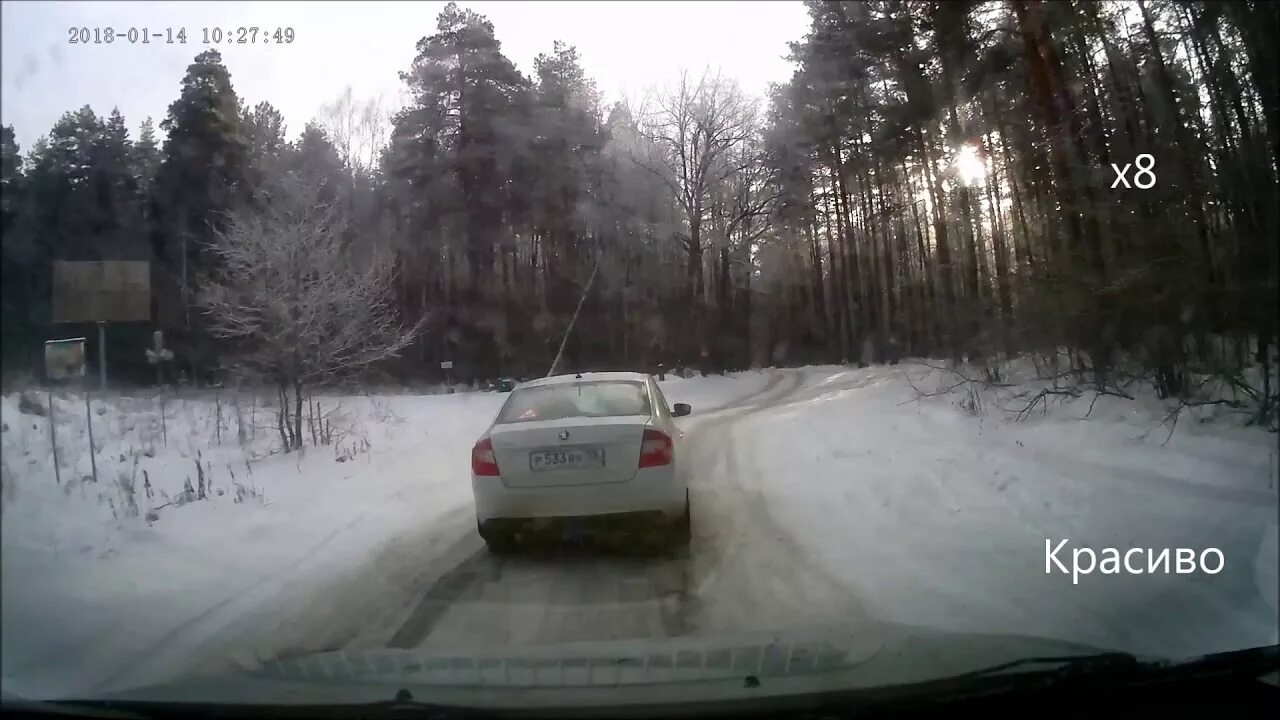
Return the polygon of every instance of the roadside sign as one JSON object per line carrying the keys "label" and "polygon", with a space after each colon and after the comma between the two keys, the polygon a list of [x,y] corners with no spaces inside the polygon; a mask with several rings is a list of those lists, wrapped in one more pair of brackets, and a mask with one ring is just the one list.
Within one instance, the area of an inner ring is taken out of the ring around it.
{"label": "roadside sign", "polygon": [[440,361],[440,369],[453,369],[453,361]]}
{"label": "roadside sign", "polygon": [[45,363],[46,377],[51,380],[69,380],[85,377],[85,337],[45,341]]}
{"label": "roadside sign", "polygon": [[150,261],[105,260],[101,261],[54,261],[52,268],[52,323],[97,323],[97,349],[100,388],[106,386],[106,368],[105,323],[110,322],[140,322],[151,320]]}
{"label": "roadside sign", "polygon": [[54,261],[53,267],[52,323],[116,322],[141,322],[151,320],[150,261]]}
{"label": "roadside sign", "polygon": [[[85,378],[85,337],[45,341],[45,371],[47,380],[58,381],[80,379]],[[85,386],[85,393],[86,424],[93,481],[97,483],[96,452],[93,440],[92,417],[89,388]],[[60,484],[60,472],[57,467],[57,445],[55,425],[53,414],[52,388],[49,393],[49,409],[50,435],[55,467],[55,481]]]}

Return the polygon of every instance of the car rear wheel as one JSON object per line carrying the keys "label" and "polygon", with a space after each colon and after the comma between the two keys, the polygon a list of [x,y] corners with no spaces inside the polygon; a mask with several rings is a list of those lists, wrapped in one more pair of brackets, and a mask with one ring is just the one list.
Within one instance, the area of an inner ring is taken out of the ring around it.
{"label": "car rear wheel", "polygon": [[692,531],[691,524],[691,505],[689,496],[689,492],[686,488],[686,500],[683,513],[677,522],[676,529],[677,536],[676,539],[680,544],[688,544],[691,540]]}
{"label": "car rear wheel", "polygon": [[478,530],[490,553],[495,554],[505,554],[516,550],[516,539],[513,532],[506,528],[498,527],[496,523],[490,521],[482,523],[478,522]]}

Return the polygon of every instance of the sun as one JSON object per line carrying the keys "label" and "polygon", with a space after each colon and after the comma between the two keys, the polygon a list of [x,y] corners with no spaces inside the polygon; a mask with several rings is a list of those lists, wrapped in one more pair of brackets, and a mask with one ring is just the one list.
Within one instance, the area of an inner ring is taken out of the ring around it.
{"label": "sun", "polygon": [[966,185],[981,185],[985,178],[985,166],[975,147],[971,145],[965,145],[958,150],[953,164],[960,182]]}

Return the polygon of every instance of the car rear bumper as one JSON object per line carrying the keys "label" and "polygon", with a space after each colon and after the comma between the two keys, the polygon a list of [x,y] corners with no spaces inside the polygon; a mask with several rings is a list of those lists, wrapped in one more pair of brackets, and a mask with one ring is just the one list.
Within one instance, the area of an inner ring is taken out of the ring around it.
{"label": "car rear bumper", "polygon": [[674,468],[647,468],[638,471],[633,479],[625,482],[570,486],[532,487],[508,487],[497,477],[472,477],[477,520],[483,522],[493,519],[575,518],[643,513],[656,513],[674,519],[682,516],[685,509],[686,493],[684,484],[676,482]]}
{"label": "car rear bumper", "polygon": [[599,515],[520,518],[491,518],[477,523],[483,537],[512,537],[530,540],[542,538],[579,538],[583,539],[650,538],[654,532],[662,533],[680,526],[682,520],[660,511],[637,511]]}

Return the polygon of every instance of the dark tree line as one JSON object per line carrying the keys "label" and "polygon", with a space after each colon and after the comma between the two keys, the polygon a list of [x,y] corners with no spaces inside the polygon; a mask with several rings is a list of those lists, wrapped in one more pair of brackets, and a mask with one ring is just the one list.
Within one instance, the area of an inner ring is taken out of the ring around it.
{"label": "dark tree line", "polygon": [[[342,209],[347,244],[395,253],[395,298],[403,317],[426,319],[419,340],[382,370],[396,377],[439,377],[438,361],[453,360],[460,378],[544,373],[582,301],[561,367],[581,370],[685,363],[716,370],[779,362],[881,362],[905,355],[991,360],[1028,352],[1103,389],[1139,375],[1168,395],[1184,395],[1195,377],[1238,379],[1247,366],[1270,366],[1277,341],[1277,5],[1266,2],[873,1],[808,3],[811,30],[790,48],[795,75],[761,103],[715,72],[683,72],[639,102],[605,106],[572,47],[554,42],[527,78],[505,57],[488,20],[450,4],[401,75],[411,99],[390,116],[345,94],[293,143],[271,104],[243,105],[216,50],[197,56],[161,124],[168,137],[159,145],[149,122],[134,140],[117,111],[104,119],[87,108],[65,115],[37,145],[20,156],[9,128],[3,137],[4,329],[6,367],[32,367],[49,326],[50,260],[136,257],[154,261],[155,324],[167,330],[187,371],[208,379],[231,350],[212,339],[192,290],[218,263],[209,246],[231,209],[252,207],[263,181],[282,168],[303,168],[324,180],[324,201]],[[112,333],[111,363],[142,372],[148,326]],[[1157,182],[1149,189],[1116,187],[1112,165],[1132,165],[1140,155],[1152,158]]]}
{"label": "dark tree line", "polygon": [[[778,336],[824,357],[879,362],[901,353],[982,359],[1015,352],[1034,352],[1106,389],[1133,372],[1149,377],[1165,396],[1190,392],[1190,377],[1211,376],[1240,381],[1243,368],[1261,363],[1270,377],[1277,339],[1276,60],[1277,5],[1265,2],[881,2],[810,3],[811,32],[791,49],[798,68],[790,84],[774,89],[768,145],[783,193],[769,265],[760,268],[775,300],[768,311]],[[1113,166],[1131,164],[1149,154],[1157,180],[1149,190],[1115,185]]]}

